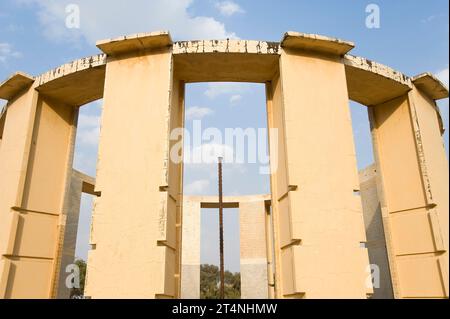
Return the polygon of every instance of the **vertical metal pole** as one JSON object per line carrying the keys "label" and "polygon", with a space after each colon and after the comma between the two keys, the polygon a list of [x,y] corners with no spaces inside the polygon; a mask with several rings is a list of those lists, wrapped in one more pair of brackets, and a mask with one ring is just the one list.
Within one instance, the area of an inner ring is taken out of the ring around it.
{"label": "vertical metal pole", "polygon": [[224,299],[224,256],[223,233],[223,204],[222,181],[222,157],[218,157],[218,169],[219,203],[219,237],[220,245],[220,299]]}

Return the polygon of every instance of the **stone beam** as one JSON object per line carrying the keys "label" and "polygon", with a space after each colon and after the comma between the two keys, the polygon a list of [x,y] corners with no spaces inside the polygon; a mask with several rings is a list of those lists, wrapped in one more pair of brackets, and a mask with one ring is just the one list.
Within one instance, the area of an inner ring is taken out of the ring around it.
{"label": "stone beam", "polygon": [[354,43],[338,39],[314,34],[308,34],[290,31],[285,33],[281,42],[281,47],[288,49],[301,50],[334,55],[342,56],[344,55],[354,48]]}
{"label": "stone beam", "polygon": [[389,67],[367,59],[350,55],[346,55],[343,60],[345,67],[349,99],[367,106],[376,105],[387,101],[406,93],[412,89],[411,80],[405,75]]}
{"label": "stone beam", "polygon": [[448,98],[449,94],[448,88],[437,78],[433,74],[429,73],[424,73],[414,77],[411,79],[414,84],[417,88],[423,92],[430,98],[434,100],[438,100]]}
{"label": "stone beam", "polygon": [[36,89],[43,95],[45,95],[55,100],[62,101],[68,105],[79,106],[89,103],[102,98],[105,78],[106,54],[100,54],[89,57],[76,60],[70,63],[65,64],[57,68],[47,72],[36,78],[37,84]]}
{"label": "stone beam", "polygon": [[31,86],[35,80],[32,76],[26,74],[21,72],[17,72],[11,76],[6,80],[0,84],[0,99],[11,100],[17,95]]}
{"label": "stone beam", "polygon": [[166,48],[172,45],[172,41],[169,32],[165,31],[155,31],[157,32],[145,33],[140,33],[127,36],[124,36],[112,39],[101,40],[96,43],[97,47],[109,56],[118,56],[126,53],[152,50],[162,48]]}
{"label": "stone beam", "polygon": [[175,71],[178,77],[186,82],[207,82],[214,81],[247,82],[256,82],[263,83],[271,79],[278,68],[279,54],[279,43],[275,42],[243,40],[229,40],[182,41],[174,43],[173,47],[174,65]]}

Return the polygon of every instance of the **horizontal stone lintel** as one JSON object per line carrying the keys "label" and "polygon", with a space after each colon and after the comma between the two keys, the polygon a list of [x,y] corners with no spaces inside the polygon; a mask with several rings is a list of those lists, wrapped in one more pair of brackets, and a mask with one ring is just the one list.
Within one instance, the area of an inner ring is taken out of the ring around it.
{"label": "horizontal stone lintel", "polygon": [[0,99],[10,100],[18,94],[33,84],[34,78],[31,76],[22,72],[16,72],[3,82],[0,85]]}

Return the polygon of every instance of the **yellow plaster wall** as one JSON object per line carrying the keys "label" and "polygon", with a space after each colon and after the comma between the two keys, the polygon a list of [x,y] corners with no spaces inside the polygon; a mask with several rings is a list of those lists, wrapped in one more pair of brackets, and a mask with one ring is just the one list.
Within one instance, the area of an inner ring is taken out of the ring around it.
{"label": "yellow plaster wall", "polygon": [[285,173],[279,170],[276,174],[277,188],[272,190],[273,199],[279,199],[276,210],[278,221],[281,273],[279,297],[332,298],[364,298],[373,291],[370,287],[366,287],[368,259],[367,250],[359,244],[365,241],[365,236],[361,202],[359,197],[353,193],[359,189],[357,168],[352,133],[344,66],[339,57],[330,57],[306,52],[283,49],[280,62],[282,102],[284,112],[284,131],[285,147],[283,155],[286,169]]}
{"label": "yellow plaster wall", "polygon": [[176,205],[164,189],[169,185],[168,165],[168,140],[170,105],[172,90],[172,63],[171,54],[168,50],[123,58],[115,58],[108,61],[106,73],[103,114],[102,114],[96,189],[102,195],[95,200],[92,225],[91,243],[96,248],[89,252],[86,291],[86,295],[96,298],[118,297],[135,298],[173,297],[176,293],[176,285],[174,281],[176,259],[175,248],[175,235]]}
{"label": "yellow plaster wall", "polygon": [[378,185],[381,204],[395,298],[437,298],[448,297],[448,164],[442,143],[435,103],[427,98],[415,88],[410,93],[371,108],[372,131],[378,167]]}
{"label": "yellow plaster wall", "polygon": [[53,298],[58,264],[60,235],[64,225],[63,206],[67,180],[67,167],[72,166],[71,139],[74,133],[74,124],[75,108],[39,97],[32,86],[28,92],[18,98],[9,107],[0,161],[4,161],[1,166],[5,171],[1,172],[1,184],[9,181],[8,190],[2,193],[1,206],[2,230],[3,243],[2,254],[2,294],[7,298]]}

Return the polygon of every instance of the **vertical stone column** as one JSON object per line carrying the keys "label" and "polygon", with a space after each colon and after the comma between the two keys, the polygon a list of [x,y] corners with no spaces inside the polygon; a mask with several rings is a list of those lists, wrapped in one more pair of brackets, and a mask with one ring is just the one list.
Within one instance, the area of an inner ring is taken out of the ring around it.
{"label": "vertical stone column", "polygon": [[370,107],[370,114],[377,165],[378,178],[377,182],[389,256],[395,298],[448,298],[448,229],[449,225],[448,188],[448,164],[441,135],[438,110],[433,98],[434,91],[428,87],[439,88],[439,83],[427,75],[418,79],[418,83],[426,83],[420,90],[413,82],[412,89],[408,94],[375,106]]}
{"label": "vertical stone column", "polygon": [[186,299],[200,299],[200,248],[201,243],[200,239],[201,229],[201,203],[196,201],[184,200],[183,211],[183,223],[182,260],[181,293],[181,298]]}
{"label": "vertical stone column", "polygon": [[360,188],[363,210],[367,241],[370,264],[377,268],[372,269],[376,281],[378,281],[379,286],[374,286],[374,290],[373,299],[393,299],[392,283],[391,278],[384,230],[380,203],[377,190],[376,165],[372,165],[359,172]]}
{"label": "vertical stone column", "polygon": [[[0,273],[0,296],[4,298],[51,298],[56,296],[57,289],[60,252],[66,216],[64,210],[65,196],[70,178],[76,123],[77,111],[75,107],[49,99],[37,93],[32,79],[29,79],[27,86],[19,88],[18,93],[9,99],[0,155],[0,252],[1,256]],[[11,87],[15,87],[14,79],[19,75],[12,78]]]}
{"label": "vertical stone column", "polygon": [[265,202],[265,234],[266,246],[267,268],[268,295],[268,298],[272,299],[275,298],[275,273],[274,252],[274,243],[273,228],[273,224],[271,208],[271,204],[268,204],[268,202]]}
{"label": "vertical stone column", "polygon": [[265,205],[264,201],[256,201],[254,202],[243,202],[239,203],[240,246],[240,263],[241,285],[241,299],[268,299],[268,277],[266,249]]}
{"label": "vertical stone column", "polygon": [[[276,237],[275,242],[277,259],[276,294],[278,298],[364,298],[373,291],[366,285],[367,270],[369,263],[367,251],[360,243],[366,242],[360,197],[354,194],[359,186],[344,66],[340,57],[352,48],[352,44],[333,39],[318,38],[305,35],[288,33],[283,40],[280,61],[280,75],[275,77],[271,84],[268,99],[269,128],[278,128],[278,141],[270,141],[271,167],[277,166],[271,177],[273,207]],[[274,152],[278,147],[278,157]]]}
{"label": "vertical stone column", "polygon": [[179,298],[180,275],[181,213],[181,164],[172,163],[169,158],[169,139],[171,128],[179,126],[183,117],[181,84],[173,79],[171,39],[167,33],[154,33],[129,37],[120,41],[108,40],[97,44],[108,56],[104,94],[104,105],[97,171],[96,190],[102,195],[95,200],[92,225],[91,242],[93,249],[89,252],[86,291],[86,295],[95,298]]}
{"label": "vertical stone column", "polygon": [[181,273],[182,257],[182,235],[183,213],[183,142],[184,144],[182,128],[184,128],[184,104],[185,82],[174,77],[171,95],[170,116],[170,124],[168,159],[169,166],[168,171],[168,184],[167,188],[168,197],[172,205],[168,207],[171,213],[174,208],[175,219],[168,219],[167,230],[166,232],[170,233],[175,232],[173,242],[163,238],[162,243],[167,245],[173,249],[175,254],[174,267],[174,279],[175,291],[174,296],[179,299],[181,295],[181,283],[182,277]]}
{"label": "vertical stone column", "polygon": [[70,190],[68,196],[68,201],[69,207],[65,227],[65,231],[63,247],[61,257],[61,265],[59,277],[59,285],[57,299],[67,299],[70,295],[70,289],[66,287],[65,280],[68,274],[64,272],[66,267],[74,262],[77,236],[78,224],[82,192],[82,186],[83,182],[73,170],[71,176]]}
{"label": "vertical stone column", "polygon": [[71,176],[70,189],[67,198],[67,215],[64,233],[64,238],[61,256],[61,262],[57,298],[60,299],[66,299],[70,297],[70,290],[66,285],[66,279],[69,274],[65,272],[67,266],[74,263],[77,238],[78,232],[79,218],[82,193],[86,193],[94,195],[93,191],[95,183],[95,179],[74,169],[73,168]]}

